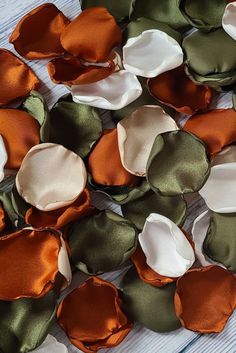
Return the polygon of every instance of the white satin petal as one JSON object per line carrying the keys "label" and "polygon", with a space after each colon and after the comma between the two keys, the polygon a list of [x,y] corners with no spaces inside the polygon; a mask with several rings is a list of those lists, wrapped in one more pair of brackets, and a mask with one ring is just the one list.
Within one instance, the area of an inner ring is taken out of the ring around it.
{"label": "white satin petal", "polygon": [[153,270],[161,275],[171,277],[178,277],[183,275],[193,264],[195,260],[195,257],[193,249],[186,237],[176,224],[169,219],[159,214],[150,214],[146,221],[142,232],[139,236],[139,241],[146,258],[147,263]]}
{"label": "white satin petal", "polygon": [[212,159],[211,164],[212,166],[221,164],[228,163],[236,162],[236,145],[232,145],[225,148],[219,153],[213,156]]}
{"label": "white satin petal", "polygon": [[87,174],[83,161],[78,155],[60,145],[49,143],[44,143],[35,146],[27,153],[17,174],[16,179],[16,185],[18,192],[23,198],[27,202],[34,206],[38,209],[44,211],[54,210],[68,205],[74,202],[84,189],[86,184]]}
{"label": "white satin petal", "polygon": [[122,108],[126,106],[138,98],[142,93],[142,88],[136,76],[129,72],[125,70],[121,70],[112,74],[108,77],[95,83],[72,86],[72,93],[73,101],[75,102],[92,106],[99,108],[110,110],[117,110]]}
{"label": "white satin petal", "polygon": [[137,37],[129,38],[123,49],[123,64],[126,70],[134,74],[148,78],[155,77],[165,72],[180,66],[183,62],[183,52],[181,47],[177,41],[164,32],[157,30],[147,30]]}
{"label": "white satin petal", "polygon": [[58,269],[61,274],[66,278],[68,286],[69,285],[70,285],[72,278],[72,273],[69,259],[68,254],[66,247],[65,241],[64,241],[62,236],[60,237],[62,245],[58,255]]}
{"label": "white satin petal", "polygon": [[212,260],[203,252],[203,245],[206,237],[210,222],[211,215],[211,211],[208,210],[203,213],[196,218],[193,224],[192,232],[193,240],[195,244],[195,250],[196,256],[202,266],[208,266],[214,264],[214,265],[218,265],[224,268],[225,268],[223,265]]}
{"label": "white satin petal", "polygon": [[149,155],[156,136],[167,131],[178,130],[178,127],[173,119],[159,106],[142,106],[135,111],[129,116],[119,122],[117,126],[118,138],[118,142],[121,159],[123,165],[126,170],[135,175],[142,176],[146,176],[146,166]]}
{"label": "white satin petal", "polygon": [[225,11],[222,20],[222,26],[226,33],[230,36],[235,40],[236,40],[236,1],[230,3],[226,6]]}
{"label": "white satin petal", "polygon": [[226,163],[222,164],[216,165],[211,168],[211,172],[209,177],[206,183],[203,187],[199,192],[205,201],[209,209],[219,213],[229,213],[236,212],[236,163]]}
{"label": "white satin petal", "polygon": [[48,335],[43,343],[39,347],[32,351],[32,353],[68,353],[68,351],[67,347],[63,344],[58,342],[53,336],[49,335]]}
{"label": "white satin petal", "polygon": [[4,141],[1,135],[0,136],[0,183],[4,178],[4,167],[8,159],[8,157],[4,142]]}

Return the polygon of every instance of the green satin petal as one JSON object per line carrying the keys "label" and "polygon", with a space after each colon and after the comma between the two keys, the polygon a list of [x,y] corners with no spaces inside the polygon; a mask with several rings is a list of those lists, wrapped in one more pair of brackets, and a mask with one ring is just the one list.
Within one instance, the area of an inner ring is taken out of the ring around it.
{"label": "green satin petal", "polygon": [[187,214],[187,208],[186,203],[182,197],[183,196],[175,196],[169,197],[163,196],[150,190],[143,196],[138,199],[121,206],[122,212],[125,217],[134,223],[139,230],[142,230],[145,223],[147,217],[152,213],[157,213],[162,215],[170,219],[179,226],[182,226],[186,218]]}
{"label": "green satin petal", "polygon": [[196,28],[200,29],[204,31],[209,31],[213,29],[220,28],[222,25],[222,19],[226,5],[226,0],[177,0],[180,10],[190,25]]}
{"label": "green satin petal", "polygon": [[11,192],[11,202],[14,209],[17,215],[24,220],[26,212],[26,211],[32,206],[25,202],[25,201],[19,194],[17,190],[15,184]]}
{"label": "green satin petal", "polygon": [[51,291],[45,296],[39,299],[20,299],[12,301],[0,301],[0,351],[3,353],[26,353],[36,348],[43,343],[48,333],[56,313],[57,303],[57,299],[54,293]]}
{"label": "green satin petal", "polygon": [[81,4],[81,6],[83,10],[87,8],[99,6],[104,7],[117,19],[119,20],[125,17],[127,17],[131,15],[132,11],[132,4],[135,0],[80,0]]}
{"label": "green satin petal", "polygon": [[176,29],[185,29],[189,27],[189,24],[179,9],[177,4],[177,0],[136,0],[134,5],[134,9],[133,13],[132,18],[146,17],[151,19],[165,23],[172,27]]}
{"label": "green satin petal", "polygon": [[87,105],[74,103],[70,94],[68,94],[60,98],[58,102],[53,107],[50,113],[51,117],[50,142],[60,144],[78,154],[82,158],[86,157],[95,141],[101,136],[102,130],[102,122],[96,109]]}
{"label": "green satin petal", "polygon": [[163,194],[161,195],[171,196],[195,192],[201,189],[208,177],[210,172],[209,162],[205,144],[194,135],[183,131],[179,130],[165,133],[158,135],[155,140],[147,164],[147,179],[152,189]]}
{"label": "green satin petal", "polygon": [[143,196],[150,190],[150,186],[147,182],[145,178],[142,178],[141,181],[140,185],[137,186],[132,188],[133,189],[128,190],[125,192],[116,195],[112,195],[111,199],[117,204],[122,205],[126,204],[130,202],[138,199]]}
{"label": "green satin petal", "polygon": [[0,191],[0,199],[1,203],[6,215],[6,223],[7,229],[3,231],[5,232],[3,233],[8,232],[6,233],[14,232],[18,226],[19,217],[14,208],[11,199],[11,193]]}
{"label": "green satin petal", "polygon": [[117,214],[109,210],[106,210],[85,218],[73,224],[69,232],[69,243],[71,250],[71,259],[76,268],[88,274],[96,275],[105,272],[111,271],[116,269],[130,258],[136,249],[137,243],[137,231],[135,227],[131,222]]}
{"label": "green satin petal", "polygon": [[147,18],[142,17],[135,20],[136,21],[131,21],[126,28],[125,33],[126,39],[139,36],[143,32],[147,30],[154,29],[156,29],[162,31],[166,33],[173,38],[180,44],[182,41],[182,35],[177,31],[176,31],[167,24],[149,19]]}
{"label": "green satin petal", "polygon": [[174,302],[174,296],[176,287],[175,283],[169,284],[163,287],[155,287],[142,281],[138,276],[134,268],[131,268],[124,277],[123,282],[123,310],[131,319],[138,322],[150,330],[157,332],[169,332],[178,329],[181,325],[175,313]]}
{"label": "green satin petal", "polygon": [[213,87],[230,85],[236,82],[236,43],[222,28],[209,33],[205,33],[200,31],[197,31],[186,37],[183,41],[183,49],[186,56],[187,72],[196,83],[207,84]]}
{"label": "green satin petal", "polygon": [[40,130],[40,137],[42,142],[47,142],[49,141],[50,127],[50,120],[49,111],[46,103],[43,97],[40,93],[35,91],[31,91],[30,95],[28,96],[22,104],[20,108],[21,109],[27,112],[36,119],[39,123],[41,127]]}
{"label": "green satin petal", "polygon": [[236,273],[236,213],[226,214],[221,214],[213,212],[211,218],[210,223],[205,240],[203,245],[203,249],[207,256],[213,260],[222,264],[230,270]]}

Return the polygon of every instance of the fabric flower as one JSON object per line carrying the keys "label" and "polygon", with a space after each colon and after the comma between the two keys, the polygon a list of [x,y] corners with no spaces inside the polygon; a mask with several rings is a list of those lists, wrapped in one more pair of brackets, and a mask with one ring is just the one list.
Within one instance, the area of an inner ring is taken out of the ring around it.
{"label": "fabric flower", "polygon": [[117,214],[109,210],[105,210],[96,213],[72,224],[68,233],[69,244],[71,249],[71,260],[74,266],[87,274],[96,275],[116,269],[124,263],[131,257],[135,250],[137,245],[137,231],[135,227],[131,222]]}
{"label": "fabric flower", "polygon": [[236,40],[236,24],[235,26],[236,20],[236,2],[234,1],[226,5],[222,20],[222,26],[226,33],[230,36],[235,40]]}
{"label": "fabric flower", "polygon": [[65,51],[62,46],[60,41],[60,37],[65,28],[67,27],[70,22],[54,4],[48,3],[39,6],[31,11],[22,18],[12,33],[9,40],[14,46],[16,51],[22,56],[28,59],[40,59],[49,58],[62,55]]}
{"label": "fabric flower", "polygon": [[177,281],[177,285],[175,297],[175,305],[176,313],[184,327],[193,331],[203,333],[212,333],[221,332],[224,328],[228,319],[236,307],[236,280],[233,274],[217,266],[210,266],[202,268],[194,269],[189,271]]}
{"label": "fabric flower", "polygon": [[84,352],[88,353],[95,352],[102,348],[110,348],[116,346],[125,338],[132,328],[132,325],[123,312],[121,308],[122,302],[117,288],[112,284],[96,277],[92,277],[78,288],[74,290],[60,303],[57,314],[59,323],[66,333],[72,344]]}
{"label": "fabric flower", "polygon": [[16,177],[16,184],[17,190],[24,200],[41,211],[51,211],[72,204],[84,190],[86,183],[87,173],[83,161],[79,156],[60,145],[49,143],[45,143],[34,147],[29,151],[23,161]]}
{"label": "fabric flower", "polygon": [[0,106],[8,105],[8,104],[17,99],[22,98],[28,95],[31,90],[38,89],[40,85],[40,81],[39,80],[31,68],[30,68],[22,61],[19,58],[9,51],[1,48],[0,51]]}

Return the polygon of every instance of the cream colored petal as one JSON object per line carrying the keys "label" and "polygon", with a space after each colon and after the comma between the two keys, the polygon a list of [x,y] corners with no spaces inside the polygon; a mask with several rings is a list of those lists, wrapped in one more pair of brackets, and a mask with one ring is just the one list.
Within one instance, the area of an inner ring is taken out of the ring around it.
{"label": "cream colored petal", "polygon": [[146,255],[147,263],[153,270],[161,275],[171,277],[178,277],[183,275],[193,264],[195,260],[194,252],[192,247],[184,234],[177,225],[167,218],[158,214],[150,214],[146,221],[145,225],[142,232],[139,236],[140,244],[145,255]]}
{"label": "cream colored petal", "polygon": [[235,40],[236,40],[236,1],[230,3],[226,6],[225,11],[222,20],[222,26],[226,33],[230,36]]}
{"label": "cream colored petal", "polygon": [[68,353],[68,351],[65,345],[61,343],[58,342],[54,336],[48,335],[45,340],[39,347],[32,351],[32,353]]}
{"label": "cream colored petal", "polygon": [[119,148],[122,164],[126,170],[135,175],[142,176],[146,176],[146,166],[149,155],[156,136],[167,131],[178,130],[178,127],[173,119],[159,106],[142,106],[135,111],[129,116],[118,123],[117,127]]}
{"label": "cream colored petal", "polygon": [[183,62],[183,52],[181,47],[177,41],[164,32],[157,30],[147,30],[137,37],[130,38],[123,48],[123,64],[125,69],[136,75],[142,76],[148,78],[155,77],[165,72],[180,66]]}
{"label": "cream colored petal", "polygon": [[202,266],[208,266],[214,264],[214,265],[218,265],[224,268],[225,268],[223,265],[212,260],[203,252],[203,245],[206,237],[210,222],[211,213],[212,212],[208,210],[203,213],[196,218],[193,224],[192,233],[193,239],[195,246],[195,250],[196,256]]}
{"label": "cream colored petal", "polygon": [[232,145],[225,148],[219,153],[213,156],[212,159],[211,164],[212,166],[221,164],[228,163],[236,162],[236,145]]}
{"label": "cream colored petal", "polygon": [[44,211],[54,210],[68,205],[74,202],[84,189],[86,184],[87,175],[83,160],[76,154],[60,145],[49,143],[45,143],[33,147],[26,155],[18,172],[16,178],[16,185],[18,192],[23,198],[27,202],[34,206],[38,209]]}
{"label": "cream colored petal", "polygon": [[122,70],[114,73],[105,79],[99,81],[91,84],[87,84],[72,86],[72,91],[73,101],[78,103],[85,104],[99,108],[110,110],[117,110],[122,108],[126,106],[138,98],[142,93],[142,88],[136,76],[129,72],[124,70]]}
{"label": "cream colored petal", "polygon": [[205,201],[209,209],[219,213],[229,213],[236,212],[236,163],[226,163],[222,164],[216,165],[211,168],[211,172],[209,177],[206,183],[203,187],[199,192]]}
{"label": "cream colored petal", "polygon": [[4,142],[2,137],[0,134],[0,183],[4,178],[4,167],[8,159],[8,157]]}
{"label": "cream colored petal", "polygon": [[65,241],[64,241],[62,236],[60,237],[62,245],[58,255],[58,269],[61,274],[66,278],[68,286],[69,285],[70,285],[72,279],[72,275],[70,263],[67,250],[66,247]]}

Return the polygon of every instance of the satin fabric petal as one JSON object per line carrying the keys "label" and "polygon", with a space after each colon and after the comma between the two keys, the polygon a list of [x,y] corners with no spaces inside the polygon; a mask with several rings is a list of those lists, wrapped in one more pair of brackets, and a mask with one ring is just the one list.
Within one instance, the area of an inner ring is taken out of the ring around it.
{"label": "satin fabric petal", "polygon": [[[48,230],[45,230],[41,232],[28,229],[24,229],[0,238],[0,250],[1,254],[0,259],[1,267],[5,269],[0,274],[1,278],[0,283],[0,300],[12,300],[24,297],[41,297],[50,291],[55,284],[57,273],[58,275],[58,256],[61,246],[60,238]],[[22,276],[22,272],[24,269],[24,276]]]}
{"label": "satin fabric petal", "polygon": [[215,154],[221,151],[225,147],[236,141],[236,112],[232,109],[220,109],[216,110],[212,110],[205,113],[195,115],[189,119],[184,126],[184,130],[194,134],[194,135],[198,136],[201,140],[205,142],[207,146],[210,153]]}
{"label": "satin fabric petal", "polygon": [[50,141],[54,143],[60,144],[79,155],[82,158],[86,157],[90,151],[93,145],[100,137],[102,133],[102,122],[99,111],[95,108],[73,102],[71,95],[70,94],[62,97],[55,103],[50,112]]}
{"label": "satin fabric petal", "polygon": [[0,207],[0,232],[4,232],[3,231],[6,225],[5,220],[5,212],[3,208],[4,207]]}
{"label": "satin fabric petal", "polygon": [[78,269],[90,275],[96,275],[117,269],[131,257],[135,251],[137,244],[137,231],[132,222],[109,210],[105,210],[80,220],[73,224],[68,232],[68,237],[71,250],[71,259],[74,266]]}
{"label": "satin fabric petal", "polygon": [[123,167],[132,174],[142,177],[146,175],[146,166],[150,152],[151,152],[152,146],[157,135],[165,132],[179,129],[174,120],[159,106],[142,106],[129,116],[121,120],[117,125],[118,143],[121,160]]}
{"label": "satin fabric petal", "polygon": [[145,77],[154,77],[179,66],[183,63],[183,54],[182,49],[178,42],[167,34],[159,30],[151,30],[145,31],[137,37],[129,38],[123,49],[123,64],[125,69],[134,74]]}
{"label": "satin fabric petal", "polygon": [[51,291],[43,297],[36,300],[32,298],[27,298],[10,301],[0,301],[0,314],[1,318],[0,325],[0,350],[4,353],[26,352],[31,351],[42,344],[47,336],[49,331],[50,330],[55,318],[57,305],[57,295],[52,291]]}
{"label": "satin fabric petal", "polygon": [[154,78],[148,80],[148,87],[150,92],[152,96],[162,103],[169,106],[173,108],[178,112],[185,114],[192,115],[198,111],[206,111],[211,101],[212,97],[212,89],[206,86],[201,85],[197,85],[185,74],[184,66],[181,66],[170,71],[164,73]]}
{"label": "satin fabric petal", "polygon": [[121,109],[128,105],[134,101],[141,96],[142,92],[142,87],[139,82],[135,75],[125,70],[121,70],[121,71],[114,73],[105,79],[99,81],[91,84],[87,84],[79,85],[72,86],[72,91],[73,101],[77,103],[85,104],[99,108],[110,110],[114,110]]}
{"label": "satin fabric petal", "polygon": [[37,209],[33,207],[29,208],[26,213],[25,218],[26,223],[37,229],[49,228],[60,229],[66,225],[87,215],[90,211],[90,195],[89,190],[85,189],[75,202],[68,206],[51,211],[45,212]]}
{"label": "satin fabric petal", "polygon": [[[114,285],[99,278],[92,277],[79,287],[73,291],[63,300],[58,309],[57,315],[59,323],[66,333],[72,343],[78,348],[87,353],[95,352],[102,348],[110,348],[116,346],[125,338],[132,328],[131,324],[121,309],[122,304],[118,290]],[[92,319],[96,316],[96,320]]]}
{"label": "satin fabric petal", "polygon": [[232,145],[225,148],[219,153],[213,156],[211,162],[211,166],[227,163],[232,163],[236,162],[236,145]]}
{"label": "satin fabric petal", "polygon": [[236,163],[224,163],[212,167],[209,177],[206,183],[203,187],[199,192],[205,201],[207,205],[212,211],[222,213],[229,213],[236,212],[236,204],[235,200],[236,196],[235,180],[236,174]]}
{"label": "satin fabric petal", "polygon": [[176,313],[184,327],[193,331],[203,333],[214,333],[221,332],[224,328],[228,319],[233,312],[236,306],[236,279],[233,274],[217,266],[211,266],[190,270],[177,281],[177,285],[175,297],[175,307]]}
{"label": "satin fabric petal", "polygon": [[21,165],[16,177],[16,183],[17,191],[24,200],[41,211],[51,211],[72,204],[84,190],[86,184],[87,174],[83,161],[79,156],[60,145],[49,143],[45,143],[34,147],[28,152]]}
{"label": "satin fabric petal", "polygon": [[128,17],[132,11],[133,0],[118,0],[120,1],[114,0],[81,0],[81,6],[83,10],[88,8],[101,6],[106,8],[117,20],[120,20],[124,18],[124,17]]}
{"label": "satin fabric petal", "polygon": [[22,56],[28,59],[42,59],[49,58],[63,54],[65,50],[63,48],[60,42],[60,35],[69,24],[70,22],[54,4],[46,3],[32,10],[21,19],[12,33],[9,40],[14,46],[16,51]]}
{"label": "satin fabric petal", "polygon": [[[94,147],[89,157],[88,162],[88,169],[91,174],[92,178],[94,182],[101,185],[128,186],[135,186],[138,182],[139,178],[129,173],[122,165],[119,151],[118,146],[118,140],[117,129],[112,129],[110,130],[104,130],[102,136]],[[109,163],[106,162],[109,161]]]}
{"label": "satin fabric petal", "polygon": [[46,338],[44,342],[36,349],[32,352],[35,353],[49,353],[47,352],[54,353],[68,353],[67,347],[63,344],[57,341],[56,338],[49,334]]}
{"label": "satin fabric petal", "polygon": [[235,40],[236,40],[236,2],[234,1],[226,5],[222,20],[222,26],[226,33],[230,36]]}
{"label": "satin fabric petal", "polygon": [[167,332],[175,330],[180,327],[180,323],[175,313],[174,304],[175,283],[171,283],[163,287],[156,287],[147,283],[146,283],[139,278],[133,267],[126,274],[123,279],[122,287],[123,291],[123,309],[124,311],[130,319],[136,321],[152,331],[159,332]]}
{"label": "satin fabric petal", "polygon": [[151,151],[147,165],[147,178],[150,185],[153,190],[159,192],[164,196],[172,196],[199,191],[205,183],[210,173],[210,167],[207,152],[204,143],[195,136],[184,131],[174,131],[161,134],[156,138]]}
{"label": "satin fabric petal", "polygon": [[122,36],[121,31],[113,17],[104,7],[93,7],[85,10],[75,19],[71,22],[63,32],[61,36],[61,43],[65,50],[72,55],[90,62],[104,62],[108,59],[112,49],[121,43]]}
{"label": "satin fabric petal", "polygon": [[7,164],[8,157],[6,149],[4,142],[4,141],[1,135],[0,136],[0,183],[4,178],[4,169],[6,162]]}
{"label": "satin fabric petal", "polygon": [[29,114],[20,110],[16,109],[0,109],[0,133],[3,139],[5,146],[7,152],[8,158],[6,165],[6,169],[12,169],[16,170],[20,168],[23,159],[30,149],[35,145],[39,144],[40,140],[40,126],[36,120]]}
{"label": "satin fabric petal", "polygon": [[40,86],[40,82],[39,80],[31,68],[30,68],[22,61],[12,53],[6,49],[0,48],[0,53],[0,106],[8,105],[8,104],[17,99],[22,98],[28,95],[30,91],[35,89],[37,90]]}

